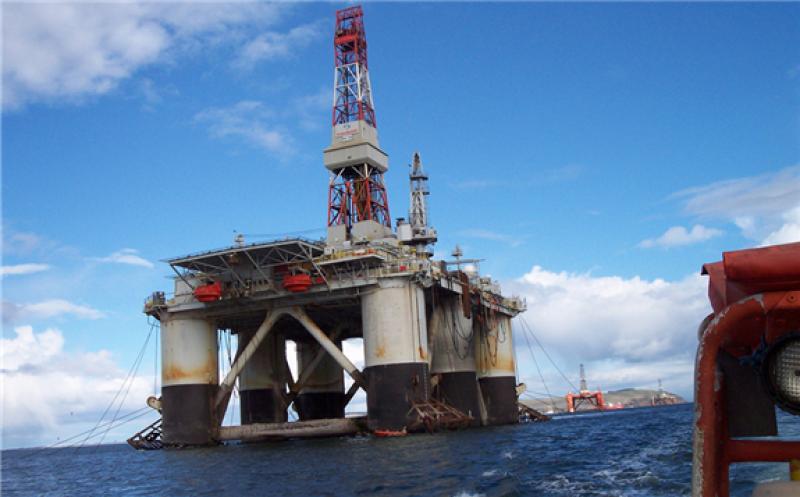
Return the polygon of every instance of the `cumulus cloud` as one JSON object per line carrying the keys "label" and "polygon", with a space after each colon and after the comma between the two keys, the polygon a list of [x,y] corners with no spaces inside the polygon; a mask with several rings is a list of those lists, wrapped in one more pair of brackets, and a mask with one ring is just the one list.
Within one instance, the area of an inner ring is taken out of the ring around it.
{"label": "cumulus cloud", "polygon": [[[65,339],[61,330],[50,328],[36,333],[31,326],[21,326],[14,329],[15,337],[0,340],[0,379],[3,385],[3,428],[4,448],[19,446],[48,444],[61,437],[78,433],[93,425],[123,383],[126,373],[116,365],[109,351],[69,353],[64,350]],[[128,412],[143,407],[143,399],[152,393],[152,377],[141,376],[133,382],[121,412]],[[112,435],[108,440],[122,440],[122,435]]]}
{"label": "cumulus cloud", "polygon": [[315,93],[293,98],[284,108],[276,109],[269,107],[260,101],[244,100],[229,106],[207,108],[194,116],[195,122],[206,125],[211,136],[218,139],[233,138],[243,141],[249,145],[284,158],[295,153],[293,135],[300,130],[317,129],[324,120],[324,112],[329,109],[331,95],[329,90],[322,90]]}
{"label": "cumulus cloud", "polygon": [[102,4],[88,3],[20,3],[3,4],[3,108],[13,108],[35,100],[73,99],[107,93],[141,68],[167,59],[175,50],[205,46],[230,36],[234,38],[242,27],[273,23],[279,16],[281,5],[242,1],[233,8],[228,4],[198,3],[114,2]]}
{"label": "cumulus cloud", "polygon": [[104,313],[91,307],[73,303],[63,299],[50,299],[39,302],[24,304],[18,304],[6,301],[3,301],[2,305],[4,322],[13,322],[21,320],[37,320],[46,319],[64,316],[72,316],[83,319],[89,319],[93,320],[105,317]]}
{"label": "cumulus cloud", "polygon": [[713,228],[709,228],[702,225],[695,225],[689,230],[682,226],[675,226],[668,229],[659,237],[652,239],[646,239],[639,243],[640,248],[650,248],[659,247],[668,248],[689,245],[705,241],[723,234],[721,230]]}
{"label": "cumulus cloud", "polygon": [[9,233],[7,229],[3,231],[3,253],[10,255],[18,255],[25,256],[29,255],[41,247],[45,242],[43,238],[35,233],[23,232],[19,232]]}
{"label": "cumulus cloud", "polygon": [[274,124],[277,120],[275,111],[266,107],[263,103],[255,101],[241,101],[231,106],[211,108],[205,110],[195,115],[195,121],[207,124],[211,136],[218,138],[233,137],[241,139],[253,146],[274,153],[288,153],[292,151],[291,139],[286,129]]}
{"label": "cumulus cloud", "polygon": [[138,255],[138,250],[130,248],[125,248],[115,252],[105,257],[97,258],[91,259],[103,263],[113,263],[131,265],[153,269],[154,264]]}
{"label": "cumulus cloud", "polygon": [[13,275],[22,275],[40,272],[48,270],[50,266],[46,264],[34,263],[25,263],[27,264],[9,265],[0,267],[0,275],[4,276]]}
{"label": "cumulus cloud", "polygon": [[[553,272],[535,265],[526,275],[505,285],[507,289],[525,298],[529,309],[519,317],[528,323],[549,352],[560,362],[559,366],[577,383],[577,363],[584,361],[592,372],[592,382],[602,383],[603,388],[641,386],[644,381],[654,383],[659,378],[665,378],[670,384],[682,385],[684,393],[690,391],[693,354],[696,344],[696,327],[711,310],[706,297],[707,281],[698,274],[677,281],[647,280],[637,277],[602,276],[596,277],[588,273]],[[533,384],[535,375],[520,327],[516,339],[522,374]],[[552,375],[549,380],[563,388],[569,387]],[[650,373],[636,379],[644,370]]]}
{"label": "cumulus cloud", "polygon": [[[672,198],[682,201],[684,212],[702,219],[719,220],[729,222],[737,226],[745,238],[762,242],[773,233],[781,230],[789,213],[800,206],[800,164],[776,171],[753,176],[719,181],[707,185],[685,189],[674,194]],[[785,229],[791,233],[791,225]]]}
{"label": "cumulus cloud", "polygon": [[323,20],[295,27],[285,33],[275,32],[269,32],[263,33],[245,44],[233,64],[238,68],[249,69],[260,62],[289,57],[299,49],[307,46],[322,35],[325,24]]}
{"label": "cumulus cloud", "polygon": [[332,103],[332,91],[327,88],[322,88],[317,93],[301,96],[293,99],[291,105],[299,121],[300,127],[306,130],[315,130],[320,128],[322,124],[327,122],[325,117],[329,114]]}
{"label": "cumulus cloud", "polygon": [[761,244],[764,245],[771,245],[800,242],[800,205],[789,211],[783,215],[783,225],[768,235]]}

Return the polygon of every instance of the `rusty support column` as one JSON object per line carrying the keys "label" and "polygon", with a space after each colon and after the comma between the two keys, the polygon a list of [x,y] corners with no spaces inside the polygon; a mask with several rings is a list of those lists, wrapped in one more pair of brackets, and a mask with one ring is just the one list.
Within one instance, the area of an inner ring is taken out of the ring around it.
{"label": "rusty support column", "polygon": [[465,315],[460,297],[456,294],[434,295],[433,310],[428,323],[428,331],[431,336],[432,348],[431,374],[440,378],[434,392],[437,398],[473,418],[473,425],[479,425],[481,421],[481,412],[478,392],[474,348],[474,338],[472,318]]}
{"label": "rusty support column", "polygon": [[516,378],[511,321],[509,316],[482,309],[481,314],[476,321],[475,334],[475,348],[477,367],[477,374],[486,411],[486,417],[485,424],[490,425],[510,424],[518,422],[518,414],[516,390]]}
{"label": "rusty support column", "polygon": [[241,372],[245,365],[257,350],[262,341],[271,330],[276,321],[286,312],[280,309],[268,312],[263,322],[237,358],[220,386],[216,399],[216,406],[221,406],[224,402],[226,405],[237,377]]}
{"label": "rusty support column", "polygon": [[163,439],[166,446],[210,445],[214,443],[218,422],[214,402],[218,388],[218,346],[216,328],[212,323],[204,319],[171,315],[162,317],[161,323],[162,377],[162,395],[161,399],[163,422]]}
{"label": "rusty support column", "polygon": [[[239,376],[240,411],[242,424],[280,422],[285,422],[287,418],[286,406],[284,402],[284,397],[286,390],[286,376],[284,371],[285,351],[285,342],[284,337],[275,331],[266,336],[249,360],[244,366]],[[245,349],[248,343],[254,335],[255,330],[239,331],[239,347]]]}
{"label": "rusty support column", "polygon": [[[340,418],[344,417],[344,387],[343,368],[316,342],[297,342],[297,361],[300,378],[298,381],[299,393],[295,401],[300,420]],[[337,348],[341,348],[341,340],[335,342]]]}
{"label": "rusty support column", "polygon": [[428,361],[428,346],[425,301],[423,291],[415,282],[403,277],[380,279],[378,288],[363,295],[361,300],[365,358],[365,374],[368,378],[367,403],[369,428],[374,431],[403,431],[412,420],[409,415],[412,403],[429,401],[430,395],[430,383]]}

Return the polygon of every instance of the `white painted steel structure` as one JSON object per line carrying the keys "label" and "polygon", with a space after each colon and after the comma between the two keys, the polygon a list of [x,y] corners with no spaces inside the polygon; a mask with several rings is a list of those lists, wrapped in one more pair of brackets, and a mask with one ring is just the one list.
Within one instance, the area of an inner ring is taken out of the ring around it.
{"label": "white painted steel structure", "polygon": [[362,316],[365,357],[365,367],[409,363],[428,363],[428,345],[425,301],[422,289],[407,278],[397,277],[380,279],[376,288],[364,294],[361,299]]}
{"label": "white painted steel structure", "polygon": [[216,328],[206,319],[180,316],[171,316],[167,319],[162,319],[161,327],[162,386],[166,387],[182,385],[200,385],[204,384],[217,385],[219,380],[218,365],[218,345]]}

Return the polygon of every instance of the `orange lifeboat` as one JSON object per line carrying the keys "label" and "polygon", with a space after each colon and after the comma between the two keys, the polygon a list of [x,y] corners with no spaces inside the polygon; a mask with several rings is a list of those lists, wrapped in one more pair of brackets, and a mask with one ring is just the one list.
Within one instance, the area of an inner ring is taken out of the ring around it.
{"label": "orange lifeboat", "polygon": [[283,279],[282,286],[288,291],[295,293],[301,293],[306,291],[311,287],[313,282],[311,276],[307,274],[301,273],[302,274],[286,275]]}
{"label": "orange lifeboat", "polygon": [[196,299],[201,302],[212,302],[220,299],[222,294],[222,288],[220,282],[214,282],[209,284],[198,286],[193,292]]}

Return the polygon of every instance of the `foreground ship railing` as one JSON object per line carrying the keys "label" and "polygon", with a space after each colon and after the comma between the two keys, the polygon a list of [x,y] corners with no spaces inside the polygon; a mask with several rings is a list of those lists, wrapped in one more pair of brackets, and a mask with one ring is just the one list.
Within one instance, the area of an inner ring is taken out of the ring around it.
{"label": "foreground ship railing", "polygon": [[[723,261],[703,266],[703,273],[710,276],[709,295],[714,311],[700,326],[695,376],[695,411],[693,471],[693,497],[727,497],[729,493],[729,468],[732,463],[751,462],[789,462],[800,457],[800,441],[751,439],[757,437],[773,437],[778,435],[775,404],[793,414],[800,414],[800,243],[723,253]],[[762,485],[754,495],[800,495],[800,481],[770,483],[769,491]],[[793,479],[800,479],[800,475],[793,473]]]}

